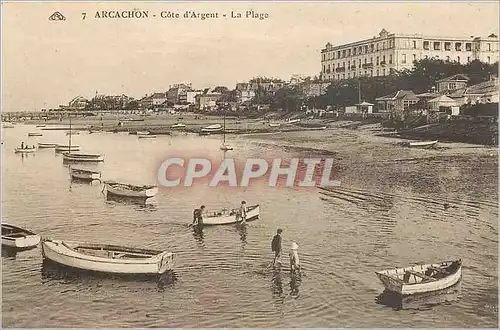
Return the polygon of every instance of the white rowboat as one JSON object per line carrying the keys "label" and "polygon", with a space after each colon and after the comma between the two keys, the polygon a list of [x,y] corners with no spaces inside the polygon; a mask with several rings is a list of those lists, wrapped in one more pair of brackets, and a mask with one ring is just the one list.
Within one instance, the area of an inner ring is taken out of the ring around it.
{"label": "white rowboat", "polygon": [[101,178],[101,173],[97,171],[86,170],[82,169],[71,169],[71,177],[76,179],[85,180],[97,180]]}
{"label": "white rowboat", "polygon": [[154,138],[158,137],[155,135],[151,135],[147,134],[149,135],[138,135],[138,138],[145,138],[147,139]]}
{"label": "white rowboat", "polygon": [[[237,223],[242,221],[239,215],[239,209],[227,210],[225,209],[218,212],[208,212],[203,215],[203,225],[219,225],[232,224]],[[259,217],[260,207],[259,205],[247,206],[247,212],[246,221],[256,220]]]}
{"label": "white rowboat", "polygon": [[42,243],[42,254],[44,258],[65,266],[91,271],[106,273],[138,275],[147,275],[162,274],[173,268],[174,258],[174,253],[170,252],[142,249],[103,244],[94,244],[71,242],[56,240],[44,240]]}
{"label": "white rowboat", "polygon": [[428,292],[438,291],[452,286],[458,282],[461,278],[462,261],[460,260],[448,261],[432,264],[418,265],[402,268],[391,269],[375,272],[377,276],[383,284],[387,290],[398,293],[402,295],[409,295]]}
{"label": "white rowboat", "polygon": [[71,145],[71,147],[68,145],[57,145],[55,149],[56,152],[62,152],[75,151],[79,151],[80,149],[81,148],[77,145]]}
{"label": "white rowboat", "polygon": [[222,143],[220,147],[221,150],[226,151],[233,150],[233,147],[230,146],[224,143]]}
{"label": "white rowboat", "polygon": [[104,161],[104,157],[100,154],[92,154],[74,153],[66,152],[64,153],[63,154],[63,160],[65,161],[86,162],[102,162]]}
{"label": "white rowboat", "polygon": [[57,146],[57,144],[49,143],[38,143],[38,148],[56,148]]}
{"label": "white rowboat", "polygon": [[118,196],[130,197],[143,198],[147,198],[155,196],[158,192],[158,187],[154,185],[148,185],[140,186],[120,183],[111,181],[104,182],[107,193]]}
{"label": "white rowboat", "polygon": [[269,126],[272,127],[279,127],[282,125],[279,123],[269,123]]}
{"label": "white rowboat", "polygon": [[178,123],[171,126],[173,128],[182,128],[186,127],[186,125],[181,123]]}
{"label": "white rowboat", "polygon": [[31,153],[36,152],[36,148],[15,148],[15,153]]}
{"label": "white rowboat", "polygon": [[213,124],[215,125],[210,125],[201,129],[201,132],[207,133],[212,132],[217,132],[222,131],[222,126],[219,124]]}
{"label": "white rowboat", "polygon": [[37,246],[40,241],[40,236],[28,230],[24,229],[11,225],[6,224],[2,224],[2,245],[15,248],[29,248]]}
{"label": "white rowboat", "polygon": [[409,147],[418,148],[424,148],[431,147],[437,144],[439,142],[436,140],[432,141],[427,141],[413,142],[409,142],[408,145]]}
{"label": "white rowboat", "polygon": [[148,131],[138,131],[137,130],[136,135],[141,136],[149,135],[151,133]]}

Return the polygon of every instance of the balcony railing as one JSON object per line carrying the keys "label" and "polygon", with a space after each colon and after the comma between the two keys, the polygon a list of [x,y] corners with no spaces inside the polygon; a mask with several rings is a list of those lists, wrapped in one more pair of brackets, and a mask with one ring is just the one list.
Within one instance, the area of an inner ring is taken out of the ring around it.
{"label": "balcony railing", "polygon": [[336,69],[336,72],[345,72],[345,67],[340,67]]}
{"label": "balcony railing", "polygon": [[356,68],[356,66],[354,65],[350,67],[351,70],[355,70]]}
{"label": "balcony railing", "polygon": [[373,67],[373,63],[366,63],[362,65],[362,68],[368,68]]}

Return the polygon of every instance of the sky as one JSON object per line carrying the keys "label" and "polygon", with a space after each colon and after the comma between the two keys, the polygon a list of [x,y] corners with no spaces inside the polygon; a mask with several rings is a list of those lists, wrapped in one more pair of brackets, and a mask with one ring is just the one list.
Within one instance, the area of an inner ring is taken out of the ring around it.
{"label": "sky", "polygon": [[[376,36],[384,27],[388,32],[445,36],[487,36],[492,33],[498,34],[498,16],[499,6],[497,2],[386,3],[306,2],[269,3],[243,2],[193,3],[187,2],[137,3],[93,3],[34,2],[30,3],[2,3],[1,39],[2,47],[2,111],[30,111],[57,107],[68,102],[76,96],[91,98],[95,93],[111,95],[125,94],[137,98],[156,92],[164,92],[174,83],[191,82],[196,89],[221,85],[234,88],[235,84],[258,76],[277,77],[287,80],[294,74],[317,76],[321,70],[320,51],[328,41],[335,45]],[[96,11],[129,10],[149,10],[149,19],[95,19]],[[169,19],[159,17],[162,11],[178,12],[181,16],[187,11],[219,13],[219,19]],[[248,10],[269,15],[268,19],[229,19],[232,11],[244,14]],[[67,18],[63,21],[52,21],[47,18],[57,10]]]}

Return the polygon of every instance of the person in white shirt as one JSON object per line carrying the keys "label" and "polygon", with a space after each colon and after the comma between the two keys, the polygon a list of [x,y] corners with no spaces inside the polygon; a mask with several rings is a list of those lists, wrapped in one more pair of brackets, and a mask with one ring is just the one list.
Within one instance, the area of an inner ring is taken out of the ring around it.
{"label": "person in white shirt", "polygon": [[298,245],[296,242],[292,242],[291,251],[289,255],[290,257],[290,271],[293,276],[293,274],[300,275],[300,262],[298,254]]}

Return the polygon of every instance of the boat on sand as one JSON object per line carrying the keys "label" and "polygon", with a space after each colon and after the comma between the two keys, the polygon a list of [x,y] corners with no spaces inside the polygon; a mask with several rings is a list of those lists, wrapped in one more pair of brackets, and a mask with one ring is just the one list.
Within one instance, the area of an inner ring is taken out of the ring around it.
{"label": "boat on sand", "polygon": [[437,291],[451,287],[461,279],[462,259],[451,261],[447,261],[431,264],[423,264],[402,268],[389,269],[376,272],[375,273],[387,290],[403,295],[409,295]]}
{"label": "boat on sand", "polygon": [[413,148],[427,148],[435,146],[438,142],[437,140],[432,140],[434,141],[426,141],[408,142],[407,145],[408,147]]}

